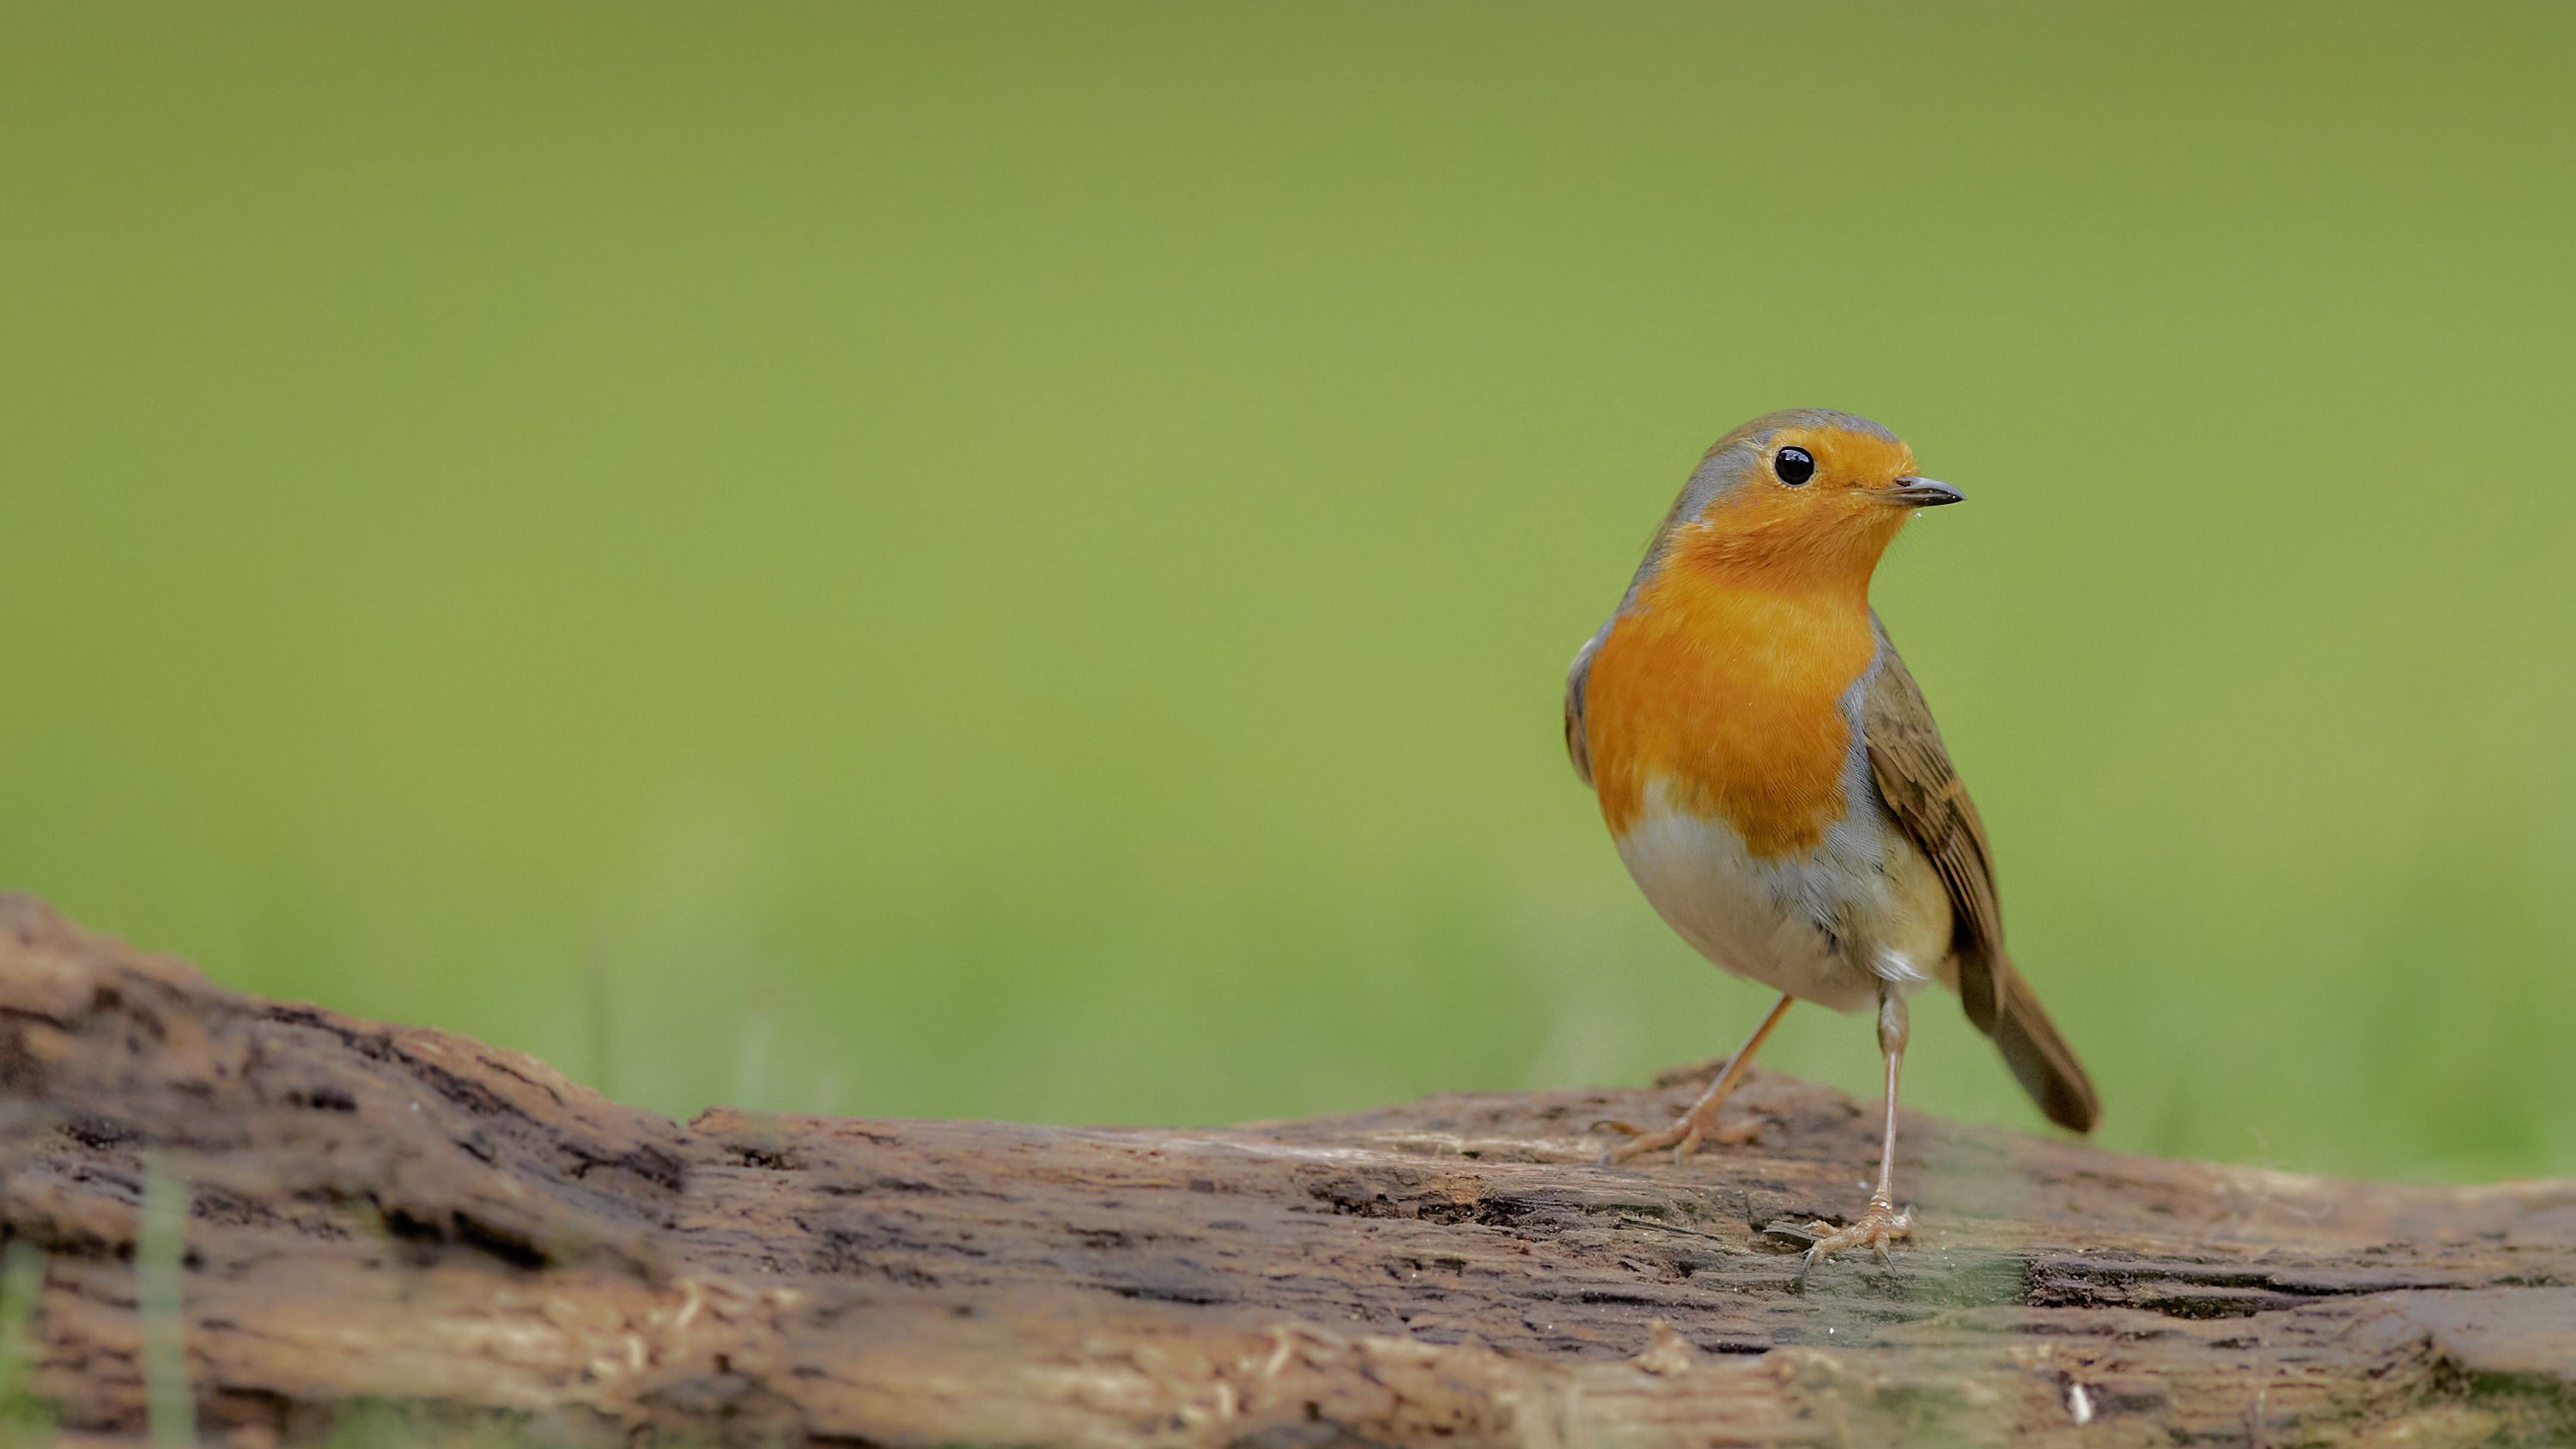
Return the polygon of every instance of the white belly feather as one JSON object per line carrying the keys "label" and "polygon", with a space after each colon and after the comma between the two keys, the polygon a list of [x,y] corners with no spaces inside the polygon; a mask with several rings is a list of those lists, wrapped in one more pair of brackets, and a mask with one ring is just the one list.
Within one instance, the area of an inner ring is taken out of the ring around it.
{"label": "white belly feather", "polygon": [[1676,810],[1662,781],[1648,782],[1642,813],[1616,844],[1622,859],[1652,905],[1676,933],[1717,966],[1794,996],[1845,1012],[1873,1005],[1883,983],[1909,994],[1933,978],[1955,988],[1955,963],[1948,954],[1952,924],[1946,894],[1929,862],[1882,812],[1864,775],[1850,796],[1854,806],[1815,849],[1798,857],[1755,859],[1729,824]]}

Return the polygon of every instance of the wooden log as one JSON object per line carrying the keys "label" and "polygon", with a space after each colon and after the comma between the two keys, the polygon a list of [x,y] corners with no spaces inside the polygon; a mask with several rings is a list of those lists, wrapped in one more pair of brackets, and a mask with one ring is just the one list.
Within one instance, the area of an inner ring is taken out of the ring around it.
{"label": "wooden log", "polygon": [[520,1053],[220,990],[188,966],[79,931],[31,898],[0,898],[0,1222],[45,1254],[31,1385],[79,1432],[133,1437],[147,1430],[134,1246],[148,1152],[188,1183],[184,1354],[201,1430],[247,1446],[318,1439],[358,1403],[391,1403],[444,1424],[490,1419],[548,1440],[1176,1446],[1892,1444],[1949,1442],[2438,1445],[2576,1443],[2576,1180],[2437,1190],[2133,1156],[1912,1116],[1901,1140],[1899,1187],[1918,1206],[1916,1239],[1892,1263],[1840,1258],[1801,1275],[1800,1241],[1774,1224],[1857,1212],[1876,1145],[1868,1114],[1836,1092],[1764,1072],[1739,1099],[1768,1122],[1757,1144],[1620,1167],[1599,1166],[1596,1118],[1657,1119],[1684,1106],[1710,1067],[1673,1072],[1651,1089],[1443,1095],[1353,1116],[1207,1130],[1075,1129],[986,1122],[843,1120],[711,1110],[686,1126],[606,1100]]}

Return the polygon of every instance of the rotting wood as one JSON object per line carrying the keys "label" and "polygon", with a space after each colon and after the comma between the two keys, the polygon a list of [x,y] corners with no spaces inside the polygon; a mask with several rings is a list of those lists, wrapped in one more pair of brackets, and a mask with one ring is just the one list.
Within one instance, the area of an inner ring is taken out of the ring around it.
{"label": "rotting wood", "polygon": [[712,1110],[686,1126],[606,1100],[520,1053],[223,991],[184,964],[79,931],[28,897],[0,900],[0,1223],[48,1253],[33,1382],[81,1432],[135,1437],[145,1430],[132,1252],[145,1149],[168,1152],[193,1184],[184,1330],[202,1427],[246,1446],[319,1437],[356,1400],[432,1405],[448,1421],[489,1416],[546,1439],[1180,1446],[1888,1444],[1900,1443],[2461,1445],[2576,1441],[2576,1180],[2443,1190],[2153,1159],[1909,1116],[1898,1182],[1921,1208],[1917,1244],[1894,1262],[1830,1261],[1801,1282],[1798,1243],[1769,1224],[1854,1211],[1876,1144],[1863,1112],[1834,1091],[1761,1073],[1738,1100],[1771,1121],[1756,1145],[1606,1169],[1588,1123],[1677,1111],[1707,1068],[1672,1073],[1650,1090],[1446,1095],[1352,1116],[1214,1130],[1072,1129],[983,1122],[818,1119]]}

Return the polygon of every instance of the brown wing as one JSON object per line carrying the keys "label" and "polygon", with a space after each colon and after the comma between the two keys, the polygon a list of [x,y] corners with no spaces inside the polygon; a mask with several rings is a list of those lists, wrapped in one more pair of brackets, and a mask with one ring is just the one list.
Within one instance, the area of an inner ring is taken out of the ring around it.
{"label": "brown wing", "polygon": [[1930,860],[1947,887],[1955,918],[1953,945],[1963,1006],[1972,1023],[1995,1041],[2018,1080],[2051,1120],[2078,1132],[2089,1132],[2099,1120],[2099,1102],[2082,1067],[2006,954],[1992,862],[1981,820],[1952,766],[1922,693],[1875,616],[1881,664],[1863,703],[1863,725],[1874,782],[1895,820]]}
{"label": "brown wing", "polygon": [[1563,733],[1569,758],[1578,777],[1587,788],[1594,787],[1585,714],[1588,676],[1592,661],[1616,623],[1615,619],[1600,628],[1579,650],[1569,667],[1563,706]]}

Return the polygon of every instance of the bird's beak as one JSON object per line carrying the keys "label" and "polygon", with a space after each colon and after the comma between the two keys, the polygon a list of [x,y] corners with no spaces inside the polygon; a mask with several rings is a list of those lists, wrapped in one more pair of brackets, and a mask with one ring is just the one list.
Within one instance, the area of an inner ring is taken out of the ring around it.
{"label": "bird's beak", "polygon": [[1965,495],[1959,490],[1945,483],[1913,475],[1904,475],[1895,479],[1895,485],[1881,495],[1889,501],[1911,507],[1926,507],[1957,503],[1964,500]]}

